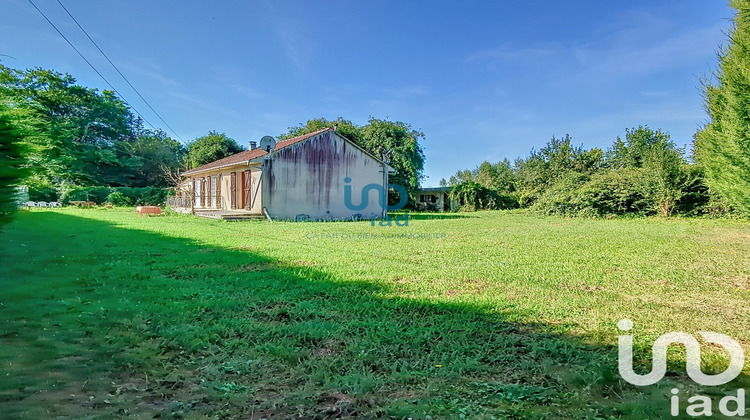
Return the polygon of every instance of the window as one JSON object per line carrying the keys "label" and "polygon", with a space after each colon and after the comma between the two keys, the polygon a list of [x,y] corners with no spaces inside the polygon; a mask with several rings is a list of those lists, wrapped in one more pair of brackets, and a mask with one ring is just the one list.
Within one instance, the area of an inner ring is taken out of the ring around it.
{"label": "window", "polygon": [[427,203],[437,203],[438,199],[439,198],[435,195],[429,194],[422,194],[424,195],[420,195],[420,202]]}

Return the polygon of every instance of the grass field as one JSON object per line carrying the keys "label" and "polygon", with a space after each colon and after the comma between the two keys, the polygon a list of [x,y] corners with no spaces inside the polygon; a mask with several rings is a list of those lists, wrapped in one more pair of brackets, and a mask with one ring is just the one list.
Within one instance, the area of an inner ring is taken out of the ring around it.
{"label": "grass field", "polygon": [[[699,388],[684,375],[684,350],[671,350],[668,376],[659,384],[639,389],[622,381],[617,372],[617,321],[632,318],[639,372],[650,370],[650,345],[658,335],[671,331],[717,331],[734,337],[750,356],[750,222],[724,219],[571,219],[504,212],[412,216],[408,227],[372,227],[369,222],[308,223],[222,222],[182,215],[138,218],[132,209],[67,209],[22,212],[0,234],[0,376],[0,405],[4,418],[92,417],[173,418],[293,418],[382,417],[405,418],[669,418],[669,389],[717,396],[750,384],[747,372],[723,387]],[[723,371],[728,359],[719,349],[705,345],[704,371]]]}

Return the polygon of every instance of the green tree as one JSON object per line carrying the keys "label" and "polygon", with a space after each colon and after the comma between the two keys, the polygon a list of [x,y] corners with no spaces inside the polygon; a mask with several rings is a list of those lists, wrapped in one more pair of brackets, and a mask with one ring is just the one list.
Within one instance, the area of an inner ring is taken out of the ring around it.
{"label": "green tree", "polygon": [[210,131],[207,135],[197,138],[188,144],[186,158],[191,169],[237,153],[244,150],[236,141],[225,134],[214,131]]}
{"label": "green tree", "polygon": [[746,215],[750,215],[750,17],[750,0],[733,0],[729,3],[737,12],[733,20],[733,25],[728,35],[728,46],[719,53],[719,67],[715,74],[715,82],[706,82],[704,91],[705,107],[709,116],[709,123],[695,135],[695,159],[704,169],[709,187],[714,191],[725,198],[734,209]]}
{"label": "green tree", "polygon": [[389,151],[391,156],[390,165],[398,172],[390,177],[390,182],[404,187],[410,195],[416,192],[419,188],[423,175],[425,155],[419,142],[425,139],[424,133],[413,129],[410,124],[401,122],[393,122],[389,120],[382,120],[371,117],[366,125],[361,128],[361,145],[375,155],[380,156],[383,149]]}
{"label": "green tree", "polygon": [[286,139],[306,134],[326,128],[333,128],[335,127],[338,133],[360,145],[361,141],[361,128],[357,126],[350,121],[340,117],[334,120],[331,120],[321,117],[309,120],[305,123],[293,127],[289,127],[287,132],[279,136],[279,139]]}
{"label": "green tree", "polygon": [[22,137],[15,126],[8,107],[0,102],[0,227],[7,223],[11,218],[16,209],[15,197],[16,187],[23,174],[23,159],[21,151],[21,143]]}
{"label": "green tree", "polygon": [[685,152],[671,140],[669,134],[642,126],[637,128],[626,130],[626,137],[624,141],[618,137],[607,154],[607,165],[615,171],[626,169],[635,169],[637,174],[628,179],[638,180],[637,184],[633,184],[630,189],[647,200],[655,213],[665,216],[671,215],[682,198],[687,186],[695,182],[695,172],[691,171],[688,163],[684,156]]}
{"label": "green tree", "polygon": [[453,175],[449,178],[448,185],[451,186],[455,186],[460,184],[466,181],[475,181],[475,174],[470,170],[467,169],[463,170],[459,170]]}
{"label": "green tree", "polygon": [[132,186],[136,187],[155,186],[170,186],[173,181],[172,176],[181,166],[186,150],[185,146],[171,138],[163,130],[153,130],[141,129],[136,134],[135,141],[130,144],[131,153],[138,161],[135,180]]}
{"label": "green tree", "polygon": [[25,138],[31,183],[35,185],[70,183],[81,185],[108,184],[126,185],[133,179],[132,166],[136,163],[122,144],[132,140],[131,126],[133,117],[129,110],[114,93],[106,90],[101,92],[78,85],[71,75],[42,69],[16,70],[0,65],[0,98],[11,108],[25,110],[42,123],[38,127],[41,135]]}

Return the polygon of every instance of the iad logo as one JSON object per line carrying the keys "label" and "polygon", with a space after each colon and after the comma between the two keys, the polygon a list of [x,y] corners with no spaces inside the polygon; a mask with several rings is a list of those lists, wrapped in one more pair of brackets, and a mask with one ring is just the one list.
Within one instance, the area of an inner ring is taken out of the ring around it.
{"label": "iad logo", "polygon": [[[724,372],[713,375],[704,374],[701,370],[701,352],[700,343],[692,335],[682,332],[672,332],[661,335],[654,343],[652,349],[652,369],[648,374],[642,375],[635,373],[633,369],[633,337],[629,335],[618,335],[618,370],[623,379],[636,386],[647,386],[656,383],[665,376],[667,365],[667,347],[672,344],[682,344],[686,350],[686,370],[689,377],[697,383],[706,386],[714,386],[726,384],[738,376],[744,367],[744,352],[740,345],[733,339],[723,334],[712,332],[698,332],[709,343],[717,344],[723,347],[730,355],[730,362],[728,367]],[[719,401],[719,411],[726,416],[745,415],[745,389],[739,389],[736,397],[730,395],[723,398]],[[710,397],[698,395],[689,398],[687,402],[696,403],[687,407],[686,413],[691,416],[697,416],[712,415],[712,402]],[[671,412],[673,416],[679,415],[679,389],[672,389]],[[625,332],[633,329],[633,322],[628,319],[621,319],[617,325],[620,330]],[[728,402],[735,402],[737,409],[733,411],[728,408]]]}
{"label": "iad logo", "polygon": [[[378,200],[384,219],[379,222],[380,226],[391,226],[391,219],[387,215],[387,211],[394,211],[402,209],[406,204],[408,200],[408,194],[405,188],[399,185],[393,184],[387,184],[388,189],[394,189],[399,195],[399,202],[392,206],[388,205],[387,191],[379,184],[372,183],[364,186],[361,192],[360,204],[354,205],[352,201],[352,185],[344,185],[344,203],[347,208],[353,211],[359,211],[363,210],[369,206],[369,196],[371,191],[377,191],[378,195]],[[396,218],[396,225],[401,226],[408,226],[408,212],[401,216]],[[377,215],[373,212],[370,217],[371,223],[374,227]],[[349,177],[345,177],[344,182],[348,184],[353,180]]]}

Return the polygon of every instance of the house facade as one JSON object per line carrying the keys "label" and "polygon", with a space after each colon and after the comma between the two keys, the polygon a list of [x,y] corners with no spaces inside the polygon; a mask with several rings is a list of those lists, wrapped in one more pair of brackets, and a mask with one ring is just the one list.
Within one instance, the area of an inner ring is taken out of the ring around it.
{"label": "house facade", "polygon": [[374,184],[382,187],[385,182],[384,171],[393,172],[392,168],[334,130],[328,128],[301,136],[277,142],[273,150],[264,150],[251,144],[250,149],[182,173],[184,180],[178,189],[178,198],[175,207],[186,208],[197,214],[204,214],[265,216],[274,219],[301,220],[331,220],[358,217],[369,218],[373,212],[379,217],[382,211],[377,189],[368,189],[369,194],[363,197],[359,194],[366,186]]}
{"label": "house facade", "polygon": [[431,187],[429,188],[422,188],[415,194],[416,198],[415,205],[418,210],[427,211],[438,211],[442,212],[450,209],[449,206],[449,197],[452,187]]}

